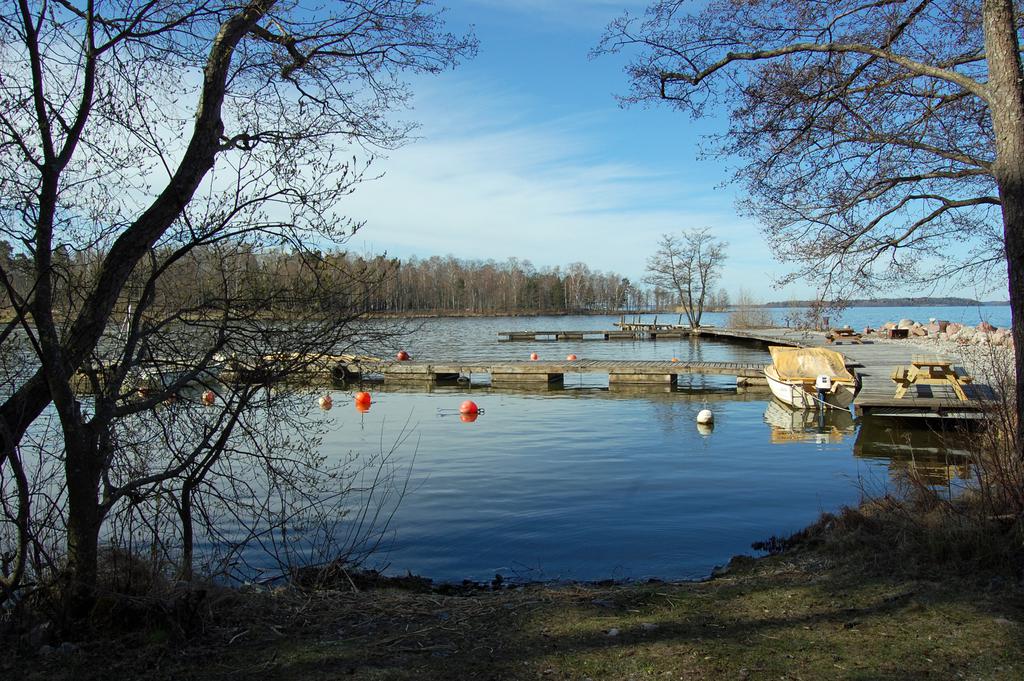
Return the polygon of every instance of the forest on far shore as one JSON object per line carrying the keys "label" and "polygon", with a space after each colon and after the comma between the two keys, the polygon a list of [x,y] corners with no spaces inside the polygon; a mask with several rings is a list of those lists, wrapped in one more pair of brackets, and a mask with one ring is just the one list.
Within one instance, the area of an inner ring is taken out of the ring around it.
{"label": "forest on far shore", "polygon": [[[155,282],[155,309],[200,311],[205,307],[221,309],[229,302],[231,307],[244,309],[248,302],[278,312],[328,312],[344,310],[378,314],[518,314],[673,309],[678,302],[673,294],[614,273],[594,270],[581,261],[553,267],[536,267],[527,259],[509,258],[503,261],[462,259],[453,256],[401,259],[384,255],[364,256],[348,252],[252,247],[242,243],[195,248],[173,262]],[[105,252],[95,248],[78,250],[62,247],[54,250],[52,266],[57,272],[58,299],[73,299],[97,274]],[[31,291],[35,277],[31,258],[0,241],[0,269],[10,285],[2,307],[10,308],[9,293],[24,296]],[[126,286],[121,307],[137,299],[149,278],[148,266],[141,264]],[[723,309],[729,306],[729,296],[721,290],[709,294],[707,309]],[[162,262],[169,256],[156,250],[151,261]]]}

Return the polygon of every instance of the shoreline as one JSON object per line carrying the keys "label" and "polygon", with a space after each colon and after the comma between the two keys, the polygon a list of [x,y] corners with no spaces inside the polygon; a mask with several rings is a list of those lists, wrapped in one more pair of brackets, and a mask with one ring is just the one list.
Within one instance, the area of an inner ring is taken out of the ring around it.
{"label": "shoreline", "polygon": [[442,594],[390,588],[362,588],[344,581],[318,589],[200,590],[165,593],[105,615],[88,638],[16,644],[0,660],[0,676],[35,681],[89,681],[121,676],[125,679],[215,681],[253,677],[291,681],[346,678],[361,681],[447,681],[451,679],[563,679],[605,681],[646,678],[718,680],[966,678],[1017,679],[1024,668],[1024,653],[1018,643],[1024,626],[1024,602],[1019,582],[965,572],[892,573],[870,563],[863,550],[841,557],[812,543],[758,559],[737,557],[715,578],[699,582],[650,582],[626,584],[492,585],[489,589]]}

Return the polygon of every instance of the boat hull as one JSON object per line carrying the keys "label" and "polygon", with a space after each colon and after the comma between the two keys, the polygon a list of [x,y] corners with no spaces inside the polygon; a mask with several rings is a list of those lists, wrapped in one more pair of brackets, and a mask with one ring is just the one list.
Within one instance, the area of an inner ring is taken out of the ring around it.
{"label": "boat hull", "polygon": [[[815,409],[818,405],[817,392],[813,384],[800,381],[786,381],[781,379],[773,366],[768,366],[763,373],[774,396],[783,403],[798,409]],[[848,410],[854,399],[854,388],[844,383],[836,383],[832,392],[828,393],[826,401],[829,406]]]}

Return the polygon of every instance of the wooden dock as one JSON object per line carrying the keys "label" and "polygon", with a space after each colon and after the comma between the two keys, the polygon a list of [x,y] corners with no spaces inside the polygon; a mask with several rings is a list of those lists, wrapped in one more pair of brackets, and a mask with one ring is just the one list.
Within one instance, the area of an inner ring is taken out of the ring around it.
{"label": "wooden dock", "polygon": [[609,386],[630,385],[675,386],[680,375],[710,375],[735,377],[737,386],[764,385],[763,364],[731,362],[677,362],[654,360],[583,360],[559,361],[511,361],[507,360],[450,362],[364,362],[347,364],[345,370],[349,375],[365,377],[376,375],[383,377],[385,382],[401,381],[432,382],[472,382],[475,376],[489,375],[491,386],[535,386],[563,383],[566,375],[581,374],[607,374]]}
{"label": "wooden dock", "polygon": [[[996,397],[991,387],[983,384],[969,384],[962,387],[968,400],[961,400],[955,395],[952,386],[920,385],[912,386],[903,398],[896,398],[897,384],[890,378],[893,370],[908,363],[912,355],[921,352],[912,347],[901,343],[865,343],[834,348],[850,360],[861,382],[861,388],[854,400],[853,407],[857,415],[869,414],[880,416],[965,419],[982,417],[986,403],[991,403]],[[958,367],[959,373],[966,373],[962,367]]]}
{"label": "wooden dock", "polygon": [[750,341],[754,342],[798,346],[800,332],[785,330],[776,334],[767,334],[757,330],[742,330],[708,326],[703,326],[696,329],[674,324],[626,324],[611,330],[551,330],[503,331],[496,333],[500,342],[603,341],[620,340],[643,341],[707,337],[733,341]]}
{"label": "wooden dock", "polygon": [[[890,378],[895,368],[909,364],[913,356],[922,353],[921,349],[909,341],[879,342],[873,341],[830,343],[823,332],[802,332],[796,336],[791,330],[775,329],[762,329],[746,335],[751,338],[763,338],[768,343],[772,337],[777,337],[786,344],[801,347],[824,347],[842,353],[861,382],[861,387],[854,400],[852,407],[857,416],[865,415],[943,419],[967,419],[983,417],[986,403],[991,403],[996,397],[990,386],[975,383],[963,386],[968,400],[959,400],[951,386],[913,385],[902,398],[896,398],[897,384]],[[966,374],[966,369],[957,366],[957,373]]]}
{"label": "wooden dock", "polygon": [[[928,385],[915,385],[901,398],[896,397],[897,385],[891,378],[894,368],[908,364],[912,356],[922,351],[908,342],[890,342],[828,343],[825,333],[780,329],[763,329],[743,330],[714,327],[689,328],[670,324],[645,324],[619,323],[614,331],[547,331],[541,332],[523,331],[499,333],[499,340],[517,341],[536,340],[657,340],[661,338],[708,337],[729,341],[749,341],[770,345],[784,345],[794,347],[825,347],[843,353],[861,382],[861,388],[853,402],[855,415],[871,414],[881,416],[933,418],[982,418],[986,402],[996,399],[990,386],[975,383],[963,386],[968,400],[959,400],[951,387]],[[957,367],[958,373],[966,373],[962,367]]]}

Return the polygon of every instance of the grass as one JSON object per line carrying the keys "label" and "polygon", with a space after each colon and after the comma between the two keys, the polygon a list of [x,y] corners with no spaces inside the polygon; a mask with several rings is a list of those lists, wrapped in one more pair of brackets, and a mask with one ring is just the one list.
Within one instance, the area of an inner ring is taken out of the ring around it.
{"label": "grass", "polygon": [[446,595],[384,589],[358,592],[284,590],[258,593],[212,591],[205,600],[201,629],[187,633],[154,622],[86,642],[75,653],[42,655],[25,650],[0,660],[0,677],[15,679],[285,679],[781,679],[1021,679],[1024,675],[1024,594],[1015,580],[948,574],[933,579],[889,576],[847,564],[837,564],[821,546],[757,560],[735,560],[724,576],[702,583],[529,587]]}

